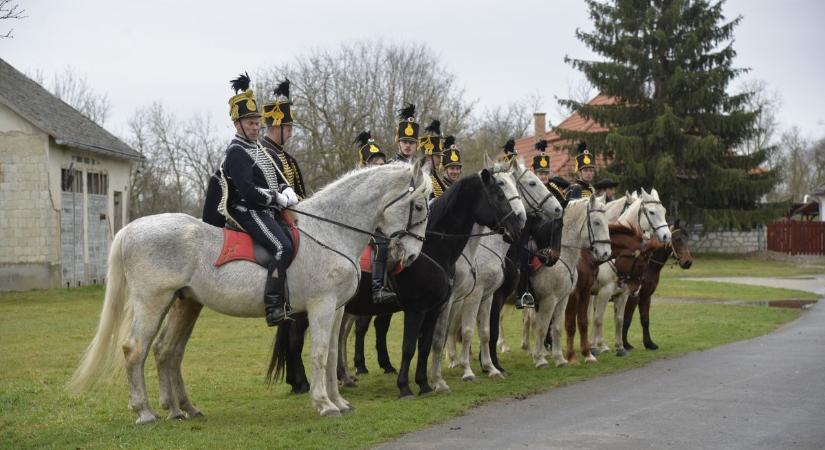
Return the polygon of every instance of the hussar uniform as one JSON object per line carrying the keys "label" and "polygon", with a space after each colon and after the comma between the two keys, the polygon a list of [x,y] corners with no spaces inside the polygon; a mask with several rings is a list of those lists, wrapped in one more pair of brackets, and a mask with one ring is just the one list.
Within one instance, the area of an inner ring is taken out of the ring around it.
{"label": "hussar uniform", "polygon": [[[283,145],[275,142],[265,135],[261,140],[261,145],[271,154],[278,168],[279,183],[288,185],[294,189],[299,199],[302,200],[307,197],[306,189],[300,168],[296,159],[284,149]],[[290,81],[286,79],[279,84],[274,92],[274,99],[264,104],[262,122],[267,127],[276,127],[293,124],[292,105],[290,94]]]}
{"label": "hussar uniform", "polygon": [[515,139],[510,137],[502,147],[503,155],[502,159],[506,162],[508,162],[514,158],[518,156],[515,149]]}
{"label": "hussar uniform", "polygon": [[[567,200],[572,200],[580,198],[585,198],[595,194],[596,191],[593,185],[588,182],[582,180],[579,175],[567,190],[566,194]],[[578,175],[582,169],[589,167],[596,169],[594,156],[589,151],[587,148],[586,143],[582,142],[578,145],[576,160],[576,171]]]}
{"label": "hussar uniform", "polygon": [[418,138],[418,148],[422,153],[426,160],[430,162],[431,172],[432,193],[431,198],[439,198],[448,187],[439,171],[439,165],[441,161],[442,151],[442,139],[439,120],[433,120],[424,130],[424,135]]}

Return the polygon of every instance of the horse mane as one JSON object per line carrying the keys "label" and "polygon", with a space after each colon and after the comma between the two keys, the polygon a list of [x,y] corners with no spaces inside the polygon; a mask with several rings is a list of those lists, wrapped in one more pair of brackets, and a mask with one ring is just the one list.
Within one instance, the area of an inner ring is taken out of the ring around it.
{"label": "horse mane", "polygon": [[619,223],[609,223],[608,227],[611,237],[615,235],[620,236],[641,237],[641,233],[633,227],[629,227]]}
{"label": "horse mane", "polygon": [[451,213],[454,212],[454,207],[460,197],[467,186],[472,184],[480,182],[480,178],[475,174],[470,176],[461,178],[449,189],[444,192],[441,196],[434,200],[432,204],[427,228],[430,229],[438,224]]}

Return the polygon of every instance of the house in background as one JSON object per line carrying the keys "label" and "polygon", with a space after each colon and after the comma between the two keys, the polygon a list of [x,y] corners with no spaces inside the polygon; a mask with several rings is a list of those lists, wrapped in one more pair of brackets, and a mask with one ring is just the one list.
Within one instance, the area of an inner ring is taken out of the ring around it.
{"label": "house in background", "polygon": [[141,159],[136,151],[4,61],[0,58],[0,291],[102,284],[106,275],[108,250],[112,237],[128,220],[128,206],[130,175],[133,164]]}

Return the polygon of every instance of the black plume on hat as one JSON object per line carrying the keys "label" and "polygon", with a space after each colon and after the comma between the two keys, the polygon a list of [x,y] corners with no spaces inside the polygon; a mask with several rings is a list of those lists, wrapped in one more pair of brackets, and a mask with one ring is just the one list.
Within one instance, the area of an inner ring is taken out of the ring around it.
{"label": "black plume on hat", "polygon": [[365,130],[360,133],[353,142],[359,144],[359,146],[363,146],[367,144],[371,138],[371,133],[367,130]]}
{"label": "black plume on hat", "polygon": [[435,135],[440,135],[441,131],[440,130],[440,121],[436,119],[435,118],[425,129],[425,131],[429,132]]}
{"label": "black plume on hat", "polygon": [[233,88],[236,94],[240,91],[244,91],[248,89],[251,81],[246,71],[244,74],[240,74],[237,78],[230,81],[232,90]]}
{"label": "black plume on hat", "polygon": [[286,78],[275,88],[274,94],[277,98],[279,96],[283,96],[289,99],[290,85],[290,81]]}
{"label": "black plume on hat", "polygon": [[515,140],[514,138],[510,138],[504,145],[503,147],[502,147],[505,153],[514,153],[515,151]]}
{"label": "black plume on hat", "polygon": [[535,149],[536,149],[540,152],[544,153],[548,145],[547,140],[543,139],[542,139],[535,143]]}
{"label": "black plume on hat", "polygon": [[407,106],[399,110],[398,111],[398,115],[399,119],[404,120],[405,120],[410,117],[414,117],[415,115],[415,105],[411,103],[408,103]]}
{"label": "black plume on hat", "polygon": [[451,135],[449,136],[447,136],[444,141],[444,148],[448,149],[453,145],[455,144],[455,137]]}
{"label": "black plume on hat", "polygon": [[581,142],[580,142],[577,148],[577,152],[579,153],[583,153],[586,149],[587,151],[587,144],[583,141]]}

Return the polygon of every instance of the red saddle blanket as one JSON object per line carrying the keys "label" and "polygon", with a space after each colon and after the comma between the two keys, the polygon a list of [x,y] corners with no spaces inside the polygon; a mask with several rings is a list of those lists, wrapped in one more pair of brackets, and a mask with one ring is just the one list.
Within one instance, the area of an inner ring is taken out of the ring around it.
{"label": "red saddle blanket", "polygon": [[539,256],[532,256],[529,263],[530,267],[530,274],[534,273],[540,269],[543,265],[542,261],[537,257]]}
{"label": "red saddle blanket", "polygon": [[[224,228],[224,238],[222,250],[218,258],[215,263],[216,267],[232,261],[243,260],[259,263],[255,253],[253,240],[248,233]],[[299,246],[299,233],[294,221],[287,213],[281,216],[288,225],[293,242],[294,252],[292,261],[297,254]]]}
{"label": "red saddle blanket", "polygon": [[[362,272],[371,273],[373,256],[373,247],[369,244],[364,250],[360,258],[360,268]],[[398,263],[394,269],[392,270],[392,274],[396,275],[401,272],[404,268],[401,263]]]}

